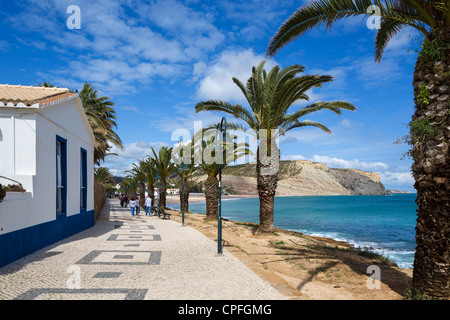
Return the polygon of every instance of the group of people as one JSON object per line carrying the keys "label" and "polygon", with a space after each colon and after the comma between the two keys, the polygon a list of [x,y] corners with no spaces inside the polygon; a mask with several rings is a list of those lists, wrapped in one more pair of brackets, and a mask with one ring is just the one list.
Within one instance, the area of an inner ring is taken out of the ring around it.
{"label": "group of people", "polygon": [[[130,202],[129,202],[124,199],[122,198],[126,198],[126,200],[128,200],[126,196],[121,198],[121,205],[123,208],[123,203],[127,203],[125,206],[126,208],[127,204],[131,207],[130,208],[132,216],[137,215],[139,215],[140,211],[140,203],[139,199],[132,197]],[[152,199],[148,196],[147,197],[144,206],[145,211],[145,215],[151,216],[152,203]]]}
{"label": "group of people", "polygon": [[127,207],[128,203],[128,199],[129,200],[127,195],[122,195],[120,199],[120,203],[121,207]]}

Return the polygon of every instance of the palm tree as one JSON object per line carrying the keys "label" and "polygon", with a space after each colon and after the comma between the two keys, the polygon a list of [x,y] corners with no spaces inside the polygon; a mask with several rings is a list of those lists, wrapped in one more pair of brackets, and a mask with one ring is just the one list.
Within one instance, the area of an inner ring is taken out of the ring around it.
{"label": "palm tree", "polygon": [[42,84],[38,82],[38,87],[44,87],[53,88],[54,86],[54,85],[48,82],[45,82]]}
{"label": "palm tree", "polygon": [[[267,74],[264,69],[265,61],[262,61],[258,66],[252,68],[252,75],[248,80],[245,87],[238,79],[233,78],[234,83],[240,88],[250,106],[250,110],[238,104],[234,105],[226,102],[213,100],[197,103],[196,112],[209,110],[227,113],[243,121],[253,132],[259,143],[257,151],[257,186],[260,202],[260,219],[259,232],[273,232],[274,199],[276,190],[279,159],[279,149],[276,141],[280,134],[285,134],[288,130],[309,126],[317,127],[329,133],[329,129],[322,124],[312,121],[298,121],[301,117],[320,110],[327,109],[339,115],[341,114],[341,109],[353,110],[357,109],[351,104],[343,101],[323,102],[317,102],[291,113],[289,109],[296,101],[309,99],[305,92],[314,87],[321,87],[323,83],[330,82],[333,78],[327,75],[305,75],[297,77],[305,68],[300,65],[294,65],[281,69],[277,65]],[[240,129],[247,130],[242,125]]]}
{"label": "palm tree", "polygon": [[156,168],[155,159],[149,156],[148,156],[146,160],[142,162],[141,163],[141,170],[142,170],[145,177],[145,179],[147,183],[147,188],[148,196],[151,198],[152,202],[152,206],[155,202],[154,193],[154,186],[156,182],[156,175],[157,171]]}
{"label": "palm tree", "polygon": [[133,163],[132,167],[133,168],[124,172],[130,173],[133,177],[135,177],[137,182],[139,194],[139,202],[141,207],[144,207],[145,201],[145,174],[143,168],[142,161],[140,161],[139,164]]}
{"label": "palm tree", "polygon": [[120,184],[121,188],[118,190],[126,194],[130,199],[135,197],[137,192],[138,184],[137,178],[134,176],[128,176],[124,178]]}
{"label": "palm tree", "polygon": [[158,155],[152,147],[152,151],[154,156],[155,164],[156,169],[160,176],[159,187],[159,207],[163,209],[166,208],[166,201],[167,179],[168,177],[175,172],[176,168],[173,162],[171,162],[171,157],[173,148],[169,148],[164,146],[159,149]]}
{"label": "palm tree", "polygon": [[114,145],[120,149],[124,149],[120,138],[114,130],[117,126],[116,120],[117,120],[115,111],[113,107],[114,104],[109,97],[98,97],[98,91],[93,88],[91,84],[85,83],[83,88],[80,93],[80,97],[87,117],[94,134],[97,144],[94,150],[94,162],[98,165],[108,155],[112,155],[109,151],[111,148],[111,144]]}
{"label": "palm tree", "polygon": [[[206,213],[206,220],[218,220],[218,214],[219,181],[218,181],[217,177],[219,173],[219,166],[222,162],[222,168],[234,162],[241,157],[252,154],[247,143],[236,143],[236,136],[232,136],[228,133],[226,142],[221,141],[221,134],[217,131],[218,125],[213,125],[210,129],[200,130],[194,135],[194,141],[196,141],[196,145],[194,147],[195,151],[201,150],[203,156],[198,166],[207,174],[207,179],[205,183]],[[220,152],[222,152],[222,156],[220,156]]]}
{"label": "palm tree", "polygon": [[104,167],[97,167],[99,168],[95,168],[94,177],[96,180],[103,184],[105,184],[109,183],[114,184],[115,182],[113,175],[111,173],[108,168]]}
{"label": "palm tree", "polygon": [[[196,164],[194,160],[194,139],[184,146],[180,142],[172,151],[172,160],[175,162],[176,172],[180,179],[181,183],[179,188],[180,200],[180,211],[184,207],[184,212],[188,212],[189,210],[190,179],[194,173],[199,167]],[[186,149],[190,150],[190,155],[185,155],[184,152]],[[183,163],[186,167],[186,170],[181,170]]]}
{"label": "palm tree", "polygon": [[448,145],[450,140],[450,106],[448,102],[450,89],[450,0],[391,0],[382,2],[374,0],[317,0],[300,8],[280,27],[277,33],[272,39],[266,53],[272,56],[285,45],[312,29],[325,24],[329,30],[336,20],[359,15],[367,16],[369,6],[377,5],[381,16],[380,27],[377,31],[375,42],[375,60],[380,63],[385,48],[391,39],[405,27],[410,26],[418,30],[425,38],[416,62],[413,81],[415,101],[415,112],[410,123],[410,143],[412,147],[410,154],[413,160],[412,170],[415,181],[417,210],[416,243],[413,277],[413,290],[438,298],[448,298],[450,294],[450,259],[449,255],[450,223],[449,211],[450,193],[450,154]]}

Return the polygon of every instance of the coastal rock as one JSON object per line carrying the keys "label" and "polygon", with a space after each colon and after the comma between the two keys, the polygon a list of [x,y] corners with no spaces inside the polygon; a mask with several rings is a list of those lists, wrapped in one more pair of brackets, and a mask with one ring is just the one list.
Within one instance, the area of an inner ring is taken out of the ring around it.
{"label": "coastal rock", "polygon": [[[332,169],[322,163],[318,163],[305,160],[299,161],[281,161],[277,184],[276,195],[281,196],[320,195],[390,195],[380,181],[380,175],[376,173],[363,171],[354,169]],[[244,165],[230,166],[225,169],[222,176],[223,190],[230,194],[249,195],[257,195],[257,185],[256,172],[254,164],[250,163]],[[206,175],[202,174],[193,178],[199,182],[206,180]]]}

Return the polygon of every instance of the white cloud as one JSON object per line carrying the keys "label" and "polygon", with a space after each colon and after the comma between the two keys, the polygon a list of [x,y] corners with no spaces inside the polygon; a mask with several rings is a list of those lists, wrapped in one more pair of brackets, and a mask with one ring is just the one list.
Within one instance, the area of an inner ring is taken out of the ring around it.
{"label": "white cloud", "polygon": [[311,161],[316,162],[320,162],[332,167],[339,168],[347,168],[358,169],[366,171],[373,171],[386,170],[390,167],[388,165],[382,162],[366,162],[358,160],[359,159],[348,160],[332,157],[318,155],[314,155],[311,159]]}
{"label": "white cloud", "polygon": [[[204,71],[204,76],[200,83],[197,93],[197,97],[204,100],[211,99],[215,99],[227,101],[230,100],[240,102],[244,102],[245,98],[240,90],[233,81],[232,76],[238,79],[245,84],[249,77],[250,78],[253,66],[257,66],[262,61],[267,59],[262,55],[255,54],[252,49],[237,51],[224,51],[215,62]],[[266,62],[265,69],[269,70],[277,64],[273,59]]]}
{"label": "white cloud", "polygon": [[[194,10],[187,4],[175,1],[158,1],[150,3],[141,0],[99,1],[78,0],[77,4],[81,10],[81,30],[68,30],[65,21],[68,17],[65,10],[74,1],[64,0],[29,0],[16,15],[9,16],[9,22],[19,29],[34,35],[38,33],[53,50],[60,52],[66,59],[66,67],[45,71],[46,79],[60,79],[64,77],[81,82],[90,82],[97,88],[110,95],[126,94],[136,92],[139,84],[145,84],[162,79],[172,81],[181,75],[185,76],[193,70],[184,64],[205,59],[226,37],[213,25],[213,16]],[[46,49],[46,43],[42,43],[40,48]],[[24,43],[31,43],[32,38]]]}
{"label": "white cloud", "polygon": [[407,27],[401,31],[391,39],[385,49],[385,54],[390,56],[395,55],[403,55],[407,53],[407,49],[409,49],[418,45],[418,42],[414,43],[419,36],[419,32],[415,29],[411,27]]}
{"label": "white cloud", "polygon": [[281,155],[281,159],[282,161],[291,160],[306,160],[306,158],[304,156],[300,155]]}
{"label": "white cloud", "polygon": [[121,176],[127,175],[126,170],[132,169],[132,164],[140,160],[144,160],[148,156],[153,155],[151,148],[153,147],[157,153],[162,146],[167,146],[167,144],[163,142],[159,142],[151,143],[144,141],[135,142],[124,144],[124,150],[121,150],[114,146],[112,148],[110,151],[112,153],[116,153],[118,156],[107,156],[102,166],[108,167],[114,175]]}
{"label": "white cloud", "polygon": [[201,127],[206,128],[213,124],[220,122],[222,117],[216,113],[210,112],[201,112],[196,115],[194,107],[195,105],[195,101],[187,106],[181,105],[172,108],[176,111],[157,118],[152,121],[152,125],[155,125],[160,131],[167,132],[172,132],[176,130],[183,129],[188,130],[192,135],[194,132],[194,126],[195,122],[201,122]]}
{"label": "white cloud", "polygon": [[414,179],[411,172],[410,171],[396,172],[390,172],[386,171],[381,173],[381,180],[382,180],[384,184],[392,186],[408,186],[412,187],[414,184]]}
{"label": "white cloud", "polygon": [[358,169],[365,171],[375,171],[386,170],[390,167],[388,165],[382,162],[367,162],[361,161],[357,159],[349,160],[339,158],[320,155],[314,155],[310,158],[307,158],[301,155],[282,155],[280,160],[308,160],[314,162],[318,162],[323,163],[332,168]]}

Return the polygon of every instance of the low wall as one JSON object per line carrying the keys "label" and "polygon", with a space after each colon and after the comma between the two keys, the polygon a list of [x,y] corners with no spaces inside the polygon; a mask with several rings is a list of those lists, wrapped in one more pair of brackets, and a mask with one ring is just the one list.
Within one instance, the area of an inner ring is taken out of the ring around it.
{"label": "low wall", "polygon": [[105,204],[106,200],[106,190],[104,186],[102,184],[95,180],[94,183],[94,209],[95,219],[96,221],[101,212]]}

